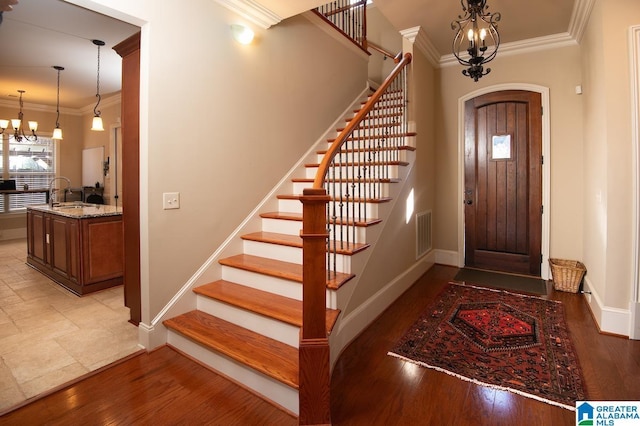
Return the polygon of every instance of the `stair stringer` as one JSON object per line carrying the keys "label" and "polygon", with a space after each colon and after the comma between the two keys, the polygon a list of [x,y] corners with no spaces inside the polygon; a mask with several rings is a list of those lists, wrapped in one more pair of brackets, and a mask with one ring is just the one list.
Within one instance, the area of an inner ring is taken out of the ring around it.
{"label": "stair stringer", "polygon": [[359,108],[369,92],[369,87],[367,83],[362,91],[315,142],[300,159],[263,199],[256,207],[183,285],[180,289],[152,320],[150,324],[140,324],[139,331],[139,338],[142,345],[149,349],[156,348],[167,343],[168,335],[168,329],[161,323],[166,319],[188,312],[197,308],[197,298],[192,290],[201,285],[222,278],[222,266],[217,262],[222,258],[243,251],[243,242],[240,236],[247,233],[259,231],[262,225],[261,213],[267,211],[278,211],[278,205],[277,194],[292,193],[293,187],[292,178],[305,176],[306,163],[317,161],[317,151],[326,148],[327,140],[335,136],[337,128],[341,127],[346,120],[352,118],[354,108]]}

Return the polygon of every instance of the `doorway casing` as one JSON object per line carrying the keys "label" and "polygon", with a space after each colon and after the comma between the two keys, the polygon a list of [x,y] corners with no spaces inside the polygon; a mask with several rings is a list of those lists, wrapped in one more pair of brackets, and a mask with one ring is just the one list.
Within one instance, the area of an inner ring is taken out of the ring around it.
{"label": "doorway casing", "polygon": [[458,206],[458,267],[464,267],[464,204],[463,204],[465,184],[464,180],[465,114],[465,102],[478,96],[494,92],[508,90],[523,90],[540,93],[543,108],[542,125],[542,153],[544,160],[542,171],[542,201],[544,208],[544,212],[542,216],[542,234],[541,238],[542,254],[541,279],[549,279],[549,260],[550,206],[550,127],[549,88],[525,83],[510,83],[490,86],[473,91],[458,99],[458,189],[457,196],[459,201]]}

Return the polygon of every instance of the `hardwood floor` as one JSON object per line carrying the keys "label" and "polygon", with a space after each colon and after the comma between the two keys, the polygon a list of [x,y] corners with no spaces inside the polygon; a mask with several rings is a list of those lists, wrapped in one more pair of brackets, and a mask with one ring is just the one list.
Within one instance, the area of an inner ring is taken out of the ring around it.
{"label": "hardwood floor", "polygon": [[[334,425],[512,425],[520,424],[575,425],[575,412],[510,393],[476,385],[436,371],[420,367],[387,355],[388,351],[457,271],[457,268],[436,266],[426,274],[348,347],[335,365],[332,378],[332,421]],[[127,424],[296,425],[296,419],[166,347],[156,351],[133,358],[34,402],[0,418],[1,425],[46,424]],[[550,298],[564,301],[567,319],[584,373],[590,400],[640,400],[640,341],[600,334],[581,295],[550,291]]]}

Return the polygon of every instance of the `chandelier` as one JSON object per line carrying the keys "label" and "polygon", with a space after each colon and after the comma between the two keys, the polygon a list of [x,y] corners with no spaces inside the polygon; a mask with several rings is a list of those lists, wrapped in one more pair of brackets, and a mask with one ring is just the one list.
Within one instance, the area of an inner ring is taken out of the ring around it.
{"label": "chandelier", "polygon": [[486,0],[461,0],[463,14],[458,16],[458,20],[454,20],[451,24],[452,29],[457,31],[453,41],[453,53],[460,64],[469,68],[463,70],[462,74],[471,78],[476,82],[483,76],[490,72],[491,68],[484,69],[484,65],[494,59],[497,53],[500,42],[500,38],[497,28],[497,23],[501,17],[500,13],[489,13]]}
{"label": "chandelier", "polygon": [[[18,118],[10,120],[12,126],[14,130],[14,134],[13,136],[15,141],[20,142],[24,139],[31,141],[36,141],[38,138],[36,133],[38,125],[37,121],[28,121],[29,128],[31,132],[31,135],[26,135],[24,132],[23,126],[21,127],[23,120],[23,114],[22,110],[23,106],[23,102],[22,97],[25,92],[24,90],[18,90],[19,94],[19,111]],[[7,129],[9,124],[9,120],[2,119],[0,122],[0,134],[4,134],[5,130]]]}

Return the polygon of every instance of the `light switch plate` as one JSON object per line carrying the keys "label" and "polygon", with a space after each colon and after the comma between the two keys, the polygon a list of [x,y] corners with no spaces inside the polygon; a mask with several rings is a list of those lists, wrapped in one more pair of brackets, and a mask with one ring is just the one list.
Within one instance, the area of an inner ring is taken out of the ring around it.
{"label": "light switch plate", "polygon": [[168,193],[163,193],[163,208],[164,210],[171,209],[179,209],[180,207],[180,196],[179,192],[166,192]]}

